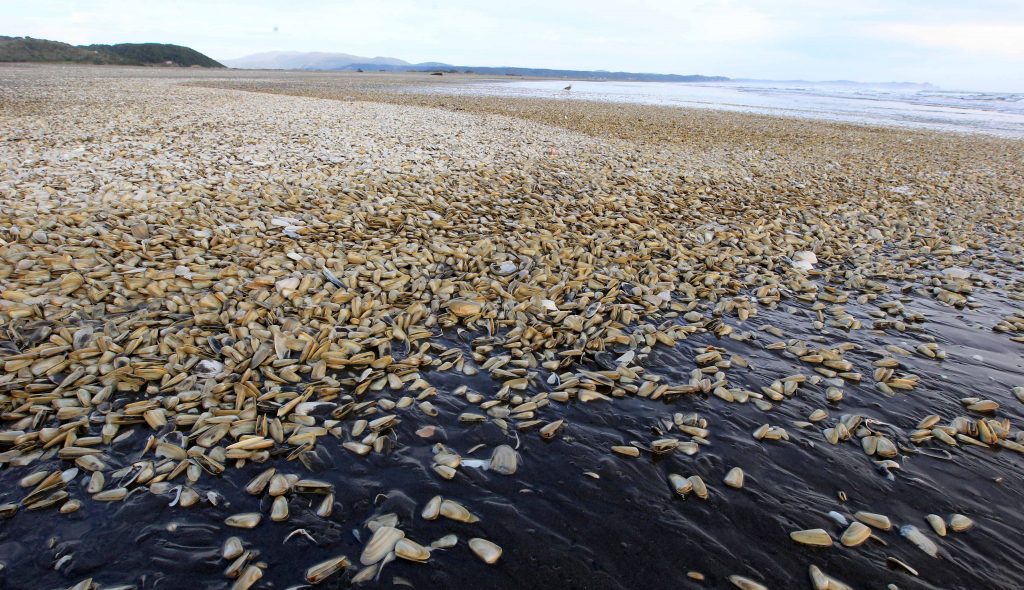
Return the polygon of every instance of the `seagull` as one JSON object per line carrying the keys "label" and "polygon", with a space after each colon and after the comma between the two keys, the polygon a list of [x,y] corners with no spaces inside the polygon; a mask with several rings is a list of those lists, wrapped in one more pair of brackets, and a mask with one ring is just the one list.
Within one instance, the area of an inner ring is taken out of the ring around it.
{"label": "seagull", "polygon": [[570,91],[572,87],[571,83],[570,85],[566,86],[563,90],[568,91]]}

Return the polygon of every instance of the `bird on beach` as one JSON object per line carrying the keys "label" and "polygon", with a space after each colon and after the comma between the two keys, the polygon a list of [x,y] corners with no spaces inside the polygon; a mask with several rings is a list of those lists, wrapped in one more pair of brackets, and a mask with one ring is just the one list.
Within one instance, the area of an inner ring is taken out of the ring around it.
{"label": "bird on beach", "polygon": [[572,87],[571,83],[570,85],[566,86],[563,90],[568,91],[570,91]]}

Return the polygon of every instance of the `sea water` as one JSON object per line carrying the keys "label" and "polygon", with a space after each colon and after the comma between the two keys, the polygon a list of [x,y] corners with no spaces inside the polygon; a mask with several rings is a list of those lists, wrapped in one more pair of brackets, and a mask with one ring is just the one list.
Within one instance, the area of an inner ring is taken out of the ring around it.
{"label": "sea water", "polygon": [[[550,80],[517,80],[487,80],[458,86],[456,92],[470,94],[634,103],[724,110],[911,128],[989,134],[1024,139],[1024,93],[1001,93],[946,91],[928,85],[747,81],[735,81],[715,83],[682,83]],[[453,87],[434,87],[433,92],[453,92]],[[571,83],[571,90],[563,90]]]}

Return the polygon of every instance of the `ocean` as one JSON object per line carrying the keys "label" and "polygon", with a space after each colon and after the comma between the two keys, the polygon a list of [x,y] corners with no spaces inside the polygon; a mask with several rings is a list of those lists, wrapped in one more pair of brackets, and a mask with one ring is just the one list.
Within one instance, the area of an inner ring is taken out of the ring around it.
{"label": "ocean", "polygon": [[[746,112],[866,124],[969,133],[979,133],[1024,139],[1024,93],[1000,93],[947,91],[921,85],[877,85],[836,83],[748,81],[734,81],[718,83],[680,83],[549,80],[488,80],[458,86],[458,92],[471,94],[635,103]],[[435,92],[453,92],[451,87],[428,89]],[[568,92],[562,88],[570,84],[573,88]]]}

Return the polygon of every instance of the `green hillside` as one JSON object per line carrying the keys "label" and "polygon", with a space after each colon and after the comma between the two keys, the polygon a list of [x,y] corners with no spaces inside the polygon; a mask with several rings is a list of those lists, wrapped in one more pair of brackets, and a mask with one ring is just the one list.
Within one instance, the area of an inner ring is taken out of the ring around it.
{"label": "green hillside", "polygon": [[177,45],[153,43],[76,46],[61,42],[27,37],[12,37],[0,36],[0,62],[44,62],[122,65],[168,65],[179,66],[224,67],[223,65],[203,54],[190,48]]}

